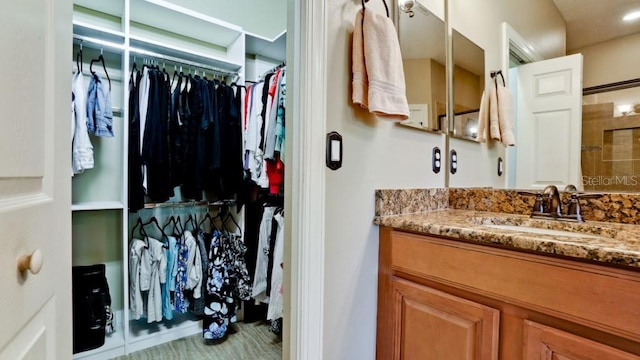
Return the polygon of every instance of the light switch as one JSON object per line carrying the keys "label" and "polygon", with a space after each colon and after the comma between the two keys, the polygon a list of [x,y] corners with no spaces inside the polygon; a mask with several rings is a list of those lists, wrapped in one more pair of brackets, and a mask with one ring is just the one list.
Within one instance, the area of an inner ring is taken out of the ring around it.
{"label": "light switch", "polygon": [[337,162],[341,160],[341,142],[337,140],[331,140],[331,161]]}
{"label": "light switch", "polygon": [[450,172],[451,174],[455,174],[457,171],[458,166],[457,165],[458,160],[457,156],[457,152],[453,149],[451,150],[450,151]]}
{"label": "light switch", "polygon": [[326,143],[326,166],[331,169],[335,170],[339,169],[342,165],[342,137],[339,133],[335,132],[331,132],[327,134]]}
{"label": "light switch", "polygon": [[441,166],[441,151],[438,147],[434,147],[432,151],[432,171],[436,174],[440,172]]}

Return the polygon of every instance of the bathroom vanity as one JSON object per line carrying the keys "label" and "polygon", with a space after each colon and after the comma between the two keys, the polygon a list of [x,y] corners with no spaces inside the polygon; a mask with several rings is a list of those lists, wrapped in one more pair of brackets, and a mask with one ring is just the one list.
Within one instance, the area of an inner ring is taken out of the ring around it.
{"label": "bathroom vanity", "polygon": [[445,208],[416,214],[377,216],[375,221],[380,227],[377,338],[377,359],[503,359],[507,360],[528,359],[640,359],[640,232],[637,225],[601,222],[569,223],[530,219],[527,215]]}

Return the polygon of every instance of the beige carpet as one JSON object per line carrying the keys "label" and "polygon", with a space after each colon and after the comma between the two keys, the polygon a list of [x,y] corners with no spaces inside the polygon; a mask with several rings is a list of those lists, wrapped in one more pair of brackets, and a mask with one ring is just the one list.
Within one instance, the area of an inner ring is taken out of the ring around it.
{"label": "beige carpet", "polygon": [[274,334],[268,331],[268,325],[263,322],[249,323],[239,323],[233,325],[235,332],[228,335],[224,341],[214,344],[205,342],[200,334],[181,339],[133,353],[127,356],[115,358],[117,360],[171,360],[175,359],[204,360],[282,360],[282,345],[280,339]]}

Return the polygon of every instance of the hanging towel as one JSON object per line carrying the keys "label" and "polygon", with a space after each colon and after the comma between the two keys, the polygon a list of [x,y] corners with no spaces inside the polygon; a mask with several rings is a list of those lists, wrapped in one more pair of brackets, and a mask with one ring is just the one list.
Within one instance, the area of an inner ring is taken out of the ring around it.
{"label": "hanging towel", "polygon": [[513,110],[513,97],[509,89],[502,85],[498,84],[497,88],[498,110],[499,126],[500,130],[501,140],[504,146],[515,146],[515,140],[513,131],[514,127]]}
{"label": "hanging towel", "polygon": [[482,95],[479,112],[478,141],[485,142],[488,136],[491,140],[499,141],[506,146],[515,146],[515,139],[513,131],[514,127],[513,110],[513,97],[509,89],[502,85],[495,83],[495,78],[491,85]]}
{"label": "hanging towel", "polygon": [[357,104],[364,108],[368,108],[368,84],[364,53],[363,18],[363,10],[359,10],[356,16],[355,26],[353,35],[352,54],[352,100],[354,104]]}
{"label": "hanging towel", "polygon": [[367,108],[373,113],[382,118],[399,121],[408,119],[409,114],[401,52],[393,22],[387,16],[371,11],[364,12],[361,9],[356,17],[353,44],[353,91],[352,98],[353,102]]}
{"label": "hanging towel", "polygon": [[492,86],[489,92],[489,130],[491,139],[497,141],[501,141],[500,124],[498,107],[499,106],[496,87],[498,86],[497,84],[494,86]]}
{"label": "hanging towel", "polygon": [[479,112],[478,135],[477,140],[480,142],[486,142],[487,136],[487,132],[489,120],[489,96],[486,90],[482,94]]}

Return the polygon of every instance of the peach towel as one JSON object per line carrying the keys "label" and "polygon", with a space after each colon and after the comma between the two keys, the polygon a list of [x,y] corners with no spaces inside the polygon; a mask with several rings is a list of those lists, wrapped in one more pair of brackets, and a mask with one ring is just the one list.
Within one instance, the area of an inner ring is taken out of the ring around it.
{"label": "peach towel", "polygon": [[373,113],[380,117],[391,120],[399,121],[408,119],[409,113],[401,52],[393,22],[383,14],[379,14],[370,10],[365,12],[360,10],[356,17],[353,42],[353,62],[352,66],[353,74],[353,88],[352,99],[354,103],[369,109]]}
{"label": "peach towel", "polygon": [[364,50],[364,41],[362,24],[363,22],[363,12],[361,9],[357,14],[353,36],[352,51],[352,100],[354,104],[357,104],[364,108],[368,108],[368,80],[365,63]]}
{"label": "peach towel", "polygon": [[491,140],[499,141],[505,146],[515,146],[515,139],[513,131],[514,127],[513,110],[513,97],[509,89],[492,81],[492,85],[483,93],[480,106],[479,113],[478,141],[485,142],[488,135]]}

